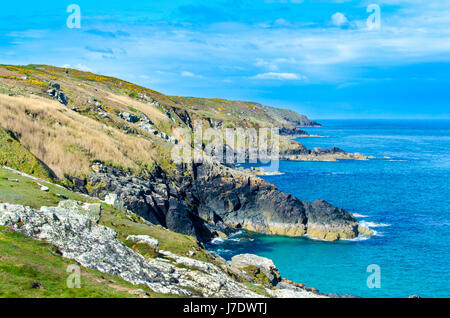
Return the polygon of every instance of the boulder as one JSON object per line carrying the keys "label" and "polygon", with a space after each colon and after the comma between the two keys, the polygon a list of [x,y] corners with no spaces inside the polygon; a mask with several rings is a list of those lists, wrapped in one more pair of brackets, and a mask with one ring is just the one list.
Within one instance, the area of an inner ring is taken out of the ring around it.
{"label": "boulder", "polygon": [[[281,275],[271,259],[266,258],[251,254],[241,254],[233,257],[230,263],[232,267],[250,274],[255,281],[260,283],[269,282],[272,286],[276,286],[281,280]],[[261,276],[264,275],[264,277]]]}
{"label": "boulder", "polygon": [[124,203],[116,193],[110,193],[105,196],[104,202],[114,207],[115,209],[123,211],[126,210],[125,205]]}
{"label": "boulder", "polygon": [[358,228],[359,235],[370,236],[374,235],[375,234],[373,230],[372,230],[368,227],[359,225]]}
{"label": "boulder", "polygon": [[125,120],[129,122],[134,123],[138,122],[140,120],[139,117],[138,117],[127,112],[122,112],[124,113],[120,113],[120,117]]}
{"label": "boulder", "polygon": [[147,245],[151,248],[156,252],[160,251],[159,250],[159,241],[156,239],[146,235],[130,235],[125,239],[128,241],[138,244],[143,244]]}
{"label": "boulder", "polygon": [[82,204],[74,200],[63,200],[65,201],[60,201],[58,204],[58,208],[65,209],[84,216],[93,221],[96,223],[98,223],[100,219],[101,215],[101,205],[98,203],[88,204],[90,203],[84,203]]}
{"label": "boulder", "polygon": [[58,95],[58,100],[61,104],[66,105],[67,105],[69,100],[67,96],[62,92],[59,92]]}

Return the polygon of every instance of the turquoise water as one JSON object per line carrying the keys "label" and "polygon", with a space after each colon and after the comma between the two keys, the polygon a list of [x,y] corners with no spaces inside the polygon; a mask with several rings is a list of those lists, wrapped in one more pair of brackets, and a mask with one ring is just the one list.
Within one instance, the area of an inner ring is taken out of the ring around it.
{"label": "turquoise water", "polygon": [[[327,293],[351,294],[363,297],[405,297],[415,294],[425,297],[450,297],[450,121],[400,120],[323,120],[324,127],[306,129],[309,133],[322,135],[326,138],[302,138],[298,140],[309,148],[337,146],[349,152],[360,152],[367,155],[375,155],[377,159],[366,161],[345,160],[337,162],[280,162],[280,171],[285,174],[277,176],[266,176],[265,179],[274,184],[281,190],[292,194],[303,200],[324,199],[335,205],[366,216],[358,221],[374,222],[382,226],[373,228],[378,235],[366,240],[331,242],[316,241],[303,238],[270,237],[260,235],[240,234],[246,240],[240,241],[236,238],[210,245],[212,249],[228,259],[239,253],[253,253],[273,259],[283,277],[317,288]],[[369,275],[366,271],[369,264],[379,265],[381,272],[381,288],[368,289],[366,281]]]}

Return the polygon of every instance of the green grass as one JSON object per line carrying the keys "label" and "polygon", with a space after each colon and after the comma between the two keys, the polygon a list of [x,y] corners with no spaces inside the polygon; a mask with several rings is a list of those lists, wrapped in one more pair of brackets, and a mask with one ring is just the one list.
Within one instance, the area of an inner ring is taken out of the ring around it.
{"label": "green grass", "polygon": [[128,235],[147,235],[158,240],[160,249],[169,251],[180,256],[186,256],[189,251],[196,253],[191,257],[198,260],[211,262],[212,258],[208,255],[204,249],[199,246],[197,239],[193,237],[169,231],[161,227],[148,225],[138,220],[134,222],[128,219],[123,212],[103,207],[100,223],[115,230],[118,234],[118,238],[130,247],[145,256],[152,257],[156,256],[147,249],[145,245],[139,244],[129,245],[131,244],[125,240]]}
{"label": "green grass", "polygon": [[[136,217],[136,222],[131,221],[124,212],[115,209],[109,205],[94,198],[89,198],[85,196],[49,183],[41,183],[49,188],[48,192],[41,191],[39,185],[33,180],[27,177],[21,176],[6,169],[0,168],[0,202],[30,206],[37,209],[43,206],[56,206],[58,202],[66,198],[84,202],[88,202],[92,203],[99,202],[102,204],[102,214],[100,223],[113,229],[117,232],[119,239],[126,243],[126,237],[129,235],[148,235],[159,240],[160,249],[167,250],[178,255],[185,256],[190,250],[196,254],[192,257],[204,261],[210,261],[213,259],[198,244],[197,238],[169,231],[158,226],[148,225]],[[147,255],[149,253],[141,244],[133,248]]]}
{"label": "green grass", "polygon": [[44,242],[35,240],[13,230],[0,226],[0,297],[34,297],[43,298],[47,297],[68,298],[106,297],[110,298],[123,297],[137,297],[133,292],[140,289],[147,293],[147,297],[170,297],[166,295],[155,293],[145,286],[135,286],[117,277],[101,273],[92,269],[81,268],[81,288],[67,288],[67,279],[71,273],[66,271],[68,266],[76,263],[59,255],[55,247]]}
{"label": "green grass", "polygon": [[30,152],[16,140],[12,134],[0,128],[0,166],[7,166],[34,176],[47,180],[51,180],[52,178],[50,171]]}
{"label": "green grass", "polygon": [[6,203],[19,204],[33,207],[34,208],[39,208],[42,206],[55,206],[60,201],[64,199],[64,197],[80,201],[90,201],[85,197],[68,190],[49,183],[41,182],[41,184],[47,186],[51,191],[45,192],[40,190],[40,187],[36,181],[30,178],[22,176],[0,167],[0,202]]}
{"label": "green grass", "polygon": [[250,265],[246,267],[242,269],[242,270],[246,272],[254,279],[256,283],[267,286],[268,287],[272,287],[272,285],[269,279],[258,267],[253,265]]}
{"label": "green grass", "polygon": [[[128,293],[130,285],[121,279],[106,275],[90,269],[83,269],[82,289],[69,289],[64,286],[68,275],[65,271],[68,265],[75,263],[62,258],[54,252],[55,248],[48,244],[28,238],[19,233],[0,227],[0,297],[134,297]],[[148,225],[135,216],[135,223],[129,219],[125,212],[117,210],[102,202],[102,214],[100,223],[117,231],[118,239],[134,250],[149,258],[153,258],[159,256],[143,244],[131,244],[125,239],[129,235],[148,235],[159,240],[160,248],[185,257],[190,250],[196,254],[192,258],[210,262],[211,258],[198,244],[196,238],[169,231],[157,226]],[[89,198],[49,183],[43,183],[51,189],[47,192],[41,191],[35,180],[22,176],[0,167],[0,202],[25,205],[38,209],[42,206],[54,206],[66,198],[84,202],[101,202],[94,198]],[[37,289],[31,288],[34,281],[38,282],[44,287]],[[158,295],[141,286],[139,288],[147,291],[154,297],[164,296]],[[126,287],[128,291],[120,291]]]}

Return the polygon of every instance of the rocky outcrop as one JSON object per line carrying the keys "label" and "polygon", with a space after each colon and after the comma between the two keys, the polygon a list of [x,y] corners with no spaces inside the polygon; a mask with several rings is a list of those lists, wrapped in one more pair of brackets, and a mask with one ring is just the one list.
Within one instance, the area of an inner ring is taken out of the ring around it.
{"label": "rocky outcrop", "polygon": [[120,117],[125,120],[132,123],[137,123],[140,119],[139,117],[134,115],[127,112],[123,112],[119,114]]}
{"label": "rocky outcrop", "polygon": [[324,201],[306,202],[279,191],[276,187],[261,179],[224,166],[216,162],[210,161],[201,164],[179,167],[174,176],[169,178],[161,171],[156,170],[153,174],[141,177],[135,177],[118,169],[95,164],[88,180],[92,194],[119,208],[130,210],[153,224],[157,224],[176,232],[194,236],[204,242],[218,236],[225,236],[240,228],[271,235],[300,236],[305,235],[330,241],[358,237],[358,224],[351,214]]}
{"label": "rocky outcrop", "polygon": [[293,142],[288,149],[281,149],[279,157],[281,160],[304,161],[335,161],[339,159],[368,160],[374,157],[370,156],[365,156],[359,153],[349,153],[337,147],[333,147],[329,149],[319,148],[315,148],[312,150],[308,149],[301,144],[297,142]]}
{"label": "rocky outcrop", "polygon": [[69,98],[61,91],[60,90],[60,85],[56,83],[52,85],[52,88],[47,91],[47,94],[51,97],[57,99],[61,104],[66,105],[68,104],[69,100]]}
{"label": "rocky outcrop", "polygon": [[231,267],[248,275],[249,278],[255,283],[266,287],[266,293],[272,297],[283,298],[316,298],[339,297],[344,297],[346,296],[325,294],[320,292],[315,288],[308,287],[300,283],[296,283],[281,277],[278,269],[270,259],[252,254],[240,254],[233,257],[229,263]]}
{"label": "rocky outcrop", "polygon": [[90,203],[92,204],[84,203],[80,203],[74,200],[65,200],[58,203],[58,207],[62,209],[72,210],[76,213],[83,215],[94,222],[97,223],[99,222],[101,215],[101,205],[98,203]]}
{"label": "rocky outcrop", "polygon": [[[160,251],[166,258],[149,259],[144,257],[126,246],[117,239],[115,231],[107,227],[98,225],[89,218],[80,213],[78,209],[55,207],[43,207],[39,210],[18,205],[0,204],[0,225],[9,227],[33,238],[43,240],[56,246],[64,257],[76,260],[82,266],[120,277],[125,280],[135,285],[145,285],[157,293],[172,294],[184,296],[219,297],[260,297],[260,295],[248,290],[245,286],[231,279],[223,270],[212,264],[185,257],[179,257],[168,252]],[[181,268],[179,264],[185,265]]]}
{"label": "rocky outcrop", "polygon": [[241,254],[233,257],[230,263],[231,266],[252,275],[252,278],[258,281],[266,281],[272,286],[276,286],[281,280],[281,276],[278,270],[271,259],[266,258],[251,254]]}
{"label": "rocky outcrop", "polygon": [[292,138],[299,137],[308,136],[309,134],[305,131],[297,127],[291,128],[289,128],[283,127],[279,129],[279,135],[282,136],[287,136]]}
{"label": "rocky outcrop", "polygon": [[211,167],[206,164],[202,164],[195,169],[197,177],[193,183],[193,192],[197,197],[196,204],[199,216],[207,220],[218,220],[235,228],[243,228],[248,230],[271,235],[299,236],[306,235],[313,237],[332,241],[340,239],[346,239],[358,236],[358,224],[352,215],[346,211],[335,207],[324,201],[305,202],[280,191],[274,186],[259,178],[237,173],[229,168],[228,175],[219,166]]}
{"label": "rocky outcrop", "polygon": [[160,170],[156,169],[153,174],[148,173],[142,177],[137,177],[116,168],[105,166],[101,164],[95,164],[88,180],[91,191],[91,195],[98,197],[117,208],[123,210],[129,210],[155,225],[160,225],[172,231],[196,237],[202,241],[207,241],[211,239],[215,236],[214,232],[195,212],[187,203],[186,193],[180,191],[180,187],[176,185]]}
{"label": "rocky outcrop", "polygon": [[[250,254],[236,255],[230,263],[212,252],[208,252],[213,260],[214,264],[179,255],[163,250],[158,250],[158,241],[146,235],[129,235],[126,240],[138,244],[147,244],[157,251],[157,258],[147,258],[126,246],[118,240],[114,230],[96,223],[84,211],[92,209],[97,210],[97,204],[83,204],[69,200],[60,202],[59,207],[43,207],[39,210],[19,205],[0,203],[0,225],[20,232],[35,239],[42,240],[54,245],[62,256],[76,261],[82,266],[119,277],[135,285],[146,285],[155,292],[190,297],[233,297],[237,298],[248,297],[255,298],[264,296],[279,297],[294,297],[305,298],[326,296],[313,289],[282,279],[277,268],[270,259]],[[256,284],[262,287],[260,294],[250,290],[242,282]]]}
{"label": "rocky outcrop", "polygon": [[158,240],[147,235],[130,235],[125,239],[128,241],[138,244],[144,244],[148,246],[155,252],[159,252],[159,242]]}

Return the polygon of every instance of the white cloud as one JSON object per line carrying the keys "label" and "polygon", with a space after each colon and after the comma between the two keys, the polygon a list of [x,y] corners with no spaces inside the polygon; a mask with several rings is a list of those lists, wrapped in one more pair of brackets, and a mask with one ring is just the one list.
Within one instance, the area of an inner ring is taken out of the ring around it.
{"label": "white cloud", "polygon": [[292,26],[292,24],[288,21],[282,18],[278,18],[280,19],[275,20],[274,25],[279,26]]}
{"label": "white cloud", "polygon": [[182,73],[181,71],[181,76],[184,77],[189,77],[194,78],[194,77],[198,78],[202,78],[202,76],[188,71],[183,71]]}
{"label": "white cloud", "polygon": [[339,27],[344,25],[348,23],[348,19],[346,17],[343,13],[338,12],[332,15],[332,23],[337,26]]}
{"label": "white cloud", "polygon": [[94,73],[97,72],[93,69],[92,69],[85,65],[79,64],[74,65],[66,64],[64,65],[63,65],[60,67],[67,68],[78,69],[78,70],[86,72],[90,72]]}
{"label": "white cloud", "polygon": [[293,73],[285,73],[267,72],[269,73],[264,73],[258,74],[252,77],[254,79],[266,79],[285,80],[306,80],[307,78],[306,76]]}
{"label": "white cloud", "polygon": [[18,38],[28,38],[37,39],[42,38],[48,35],[49,31],[47,30],[26,30],[24,31],[16,31],[6,34],[6,36]]}

